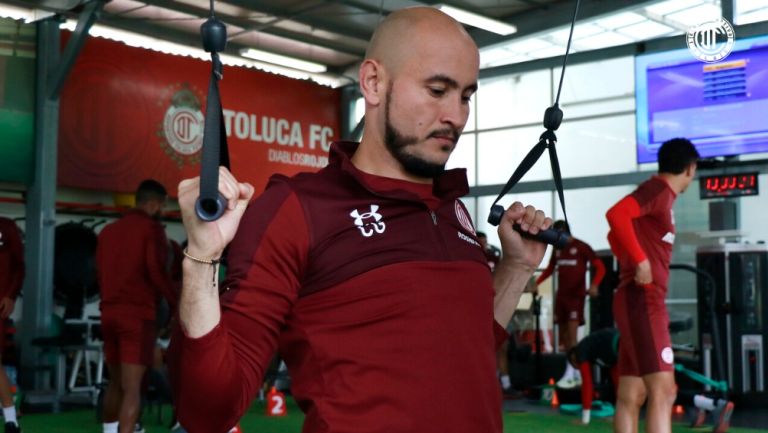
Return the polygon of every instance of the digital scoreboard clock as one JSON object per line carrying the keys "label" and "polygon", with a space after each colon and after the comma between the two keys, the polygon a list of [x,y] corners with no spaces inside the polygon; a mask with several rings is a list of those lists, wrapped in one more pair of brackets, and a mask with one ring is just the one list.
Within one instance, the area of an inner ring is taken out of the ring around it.
{"label": "digital scoreboard clock", "polygon": [[701,177],[700,180],[700,199],[747,196],[758,195],[758,173],[741,173],[739,174],[731,174]]}

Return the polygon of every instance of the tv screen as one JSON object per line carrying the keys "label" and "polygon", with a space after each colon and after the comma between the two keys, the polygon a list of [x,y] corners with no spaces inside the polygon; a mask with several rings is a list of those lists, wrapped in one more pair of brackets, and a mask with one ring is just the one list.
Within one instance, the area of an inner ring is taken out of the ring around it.
{"label": "tv screen", "polygon": [[719,63],[704,63],[695,58],[688,49],[684,49],[638,56],[635,60],[636,87],[637,155],[638,163],[656,162],[657,150],[664,141],[677,137],[689,138],[695,145],[702,157],[724,156],[768,151],[768,36],[737,40],[732,53]]}

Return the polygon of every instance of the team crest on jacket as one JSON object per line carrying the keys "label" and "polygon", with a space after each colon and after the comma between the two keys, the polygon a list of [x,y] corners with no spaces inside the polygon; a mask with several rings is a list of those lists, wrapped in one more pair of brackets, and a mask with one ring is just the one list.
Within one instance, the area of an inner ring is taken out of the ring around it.
{"label": "team crest on jacket", "polygon": [[458,220],[463,228],[474,235],[476,233],[472,223],[471,219],[464,209],[459,200],[455,200],[455,212]]}
{"label": "team crest on jacket", "polygon": [[164,96],[161,104],[168,104],[163,120],[159,126],[157,134],[160,138],[160,144],[167,155],[180,167],[185,164],[194,164],[200,161],[200,151],[202,147],[204,124],[204,117],[201,111],[201,95],[199,90],[186,83],[173,85],[163,92]]}
{"label": "team crest on jacket", "polygon": [[376,234],[380,234],[384,232],[386,228],[386,224],[382,219],[382,215],[378,212],[379,206],[375,204],[371,204],[368,212],[361,213],[358,209],[353,210],[350,214],[354,221],[355,225],[364,237],[370,237]]}

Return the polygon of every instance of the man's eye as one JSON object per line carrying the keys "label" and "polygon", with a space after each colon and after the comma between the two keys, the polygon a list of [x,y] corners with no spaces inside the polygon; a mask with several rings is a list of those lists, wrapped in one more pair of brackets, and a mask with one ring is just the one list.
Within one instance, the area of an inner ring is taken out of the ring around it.
{"label": "man's eye", "polygon": [[442,88],[437,88],[431,87],[430,86],[429,91],[432,95],[437,97],[442,96],[446,93],[446,90]]}

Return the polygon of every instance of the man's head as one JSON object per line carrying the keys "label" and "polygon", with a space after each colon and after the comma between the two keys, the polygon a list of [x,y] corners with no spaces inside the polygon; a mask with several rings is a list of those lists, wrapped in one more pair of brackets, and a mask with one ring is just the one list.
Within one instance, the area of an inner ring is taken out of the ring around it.
{"label": "man's head", "polygon": [[361,90],[366,102],[366,126],[363,140],[383,144],[387,152],[408,173],[419,178],[431,178],[441,173],[463,130],[469,114],[469,98],[476,92],[479,66],[478,48],[460,23],[434,8],[418,7],[396,11],[383,20],[373,35],[359,74]]}
{"label": "man's head", "polygon": [[164,186],[155,180],[149,179],[142,181],[136,191],[136,207],[141,209],[154,218],[159,218],[165,205],[167,196],[167,192]]}
{"label": "man's head", "polygon": [[694,145],[688,139],[682,138],[674,138],[663,143],[658,152],[658,171],[660,175],[666,175],[670,177],[674,177],[679,181],[680,187],[680,192],[684,192],[687,188],[695,176],[699,154]]}

